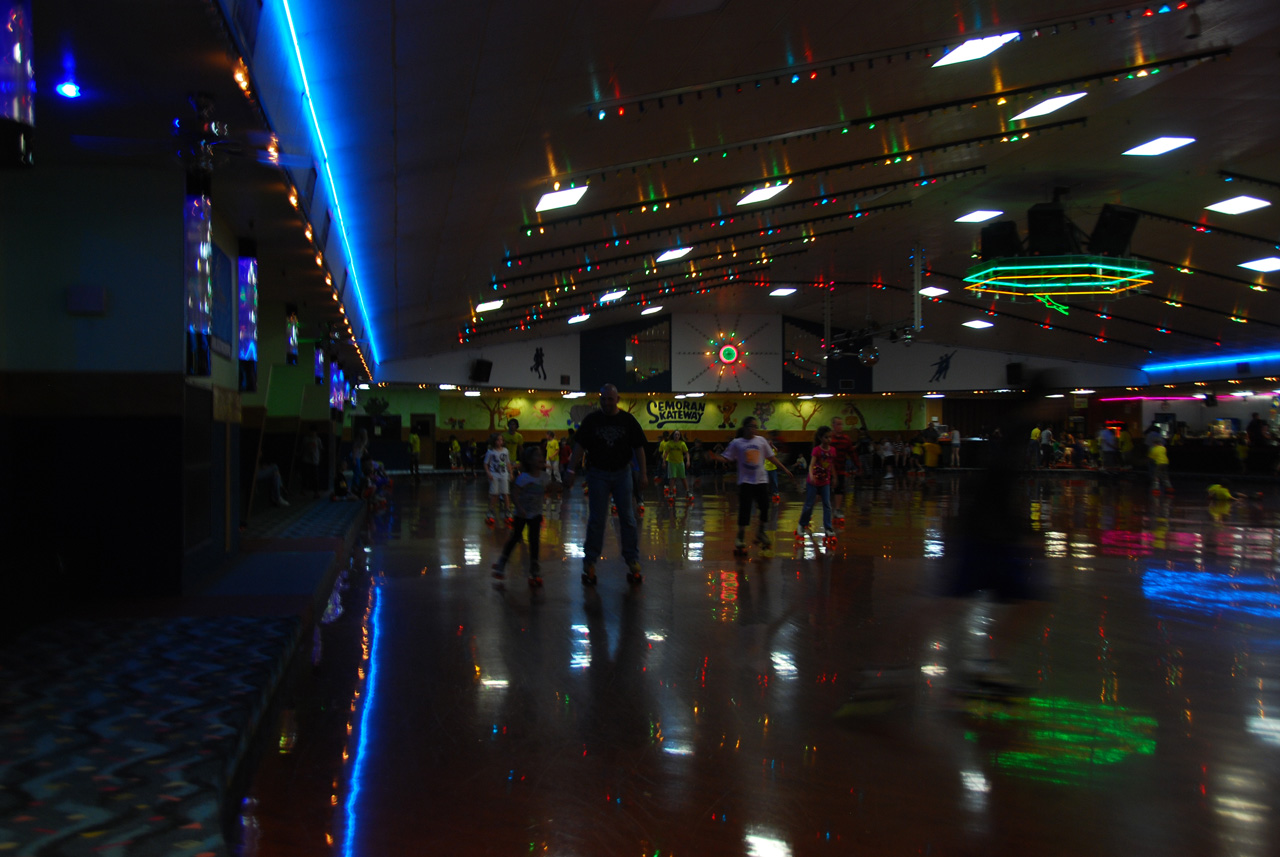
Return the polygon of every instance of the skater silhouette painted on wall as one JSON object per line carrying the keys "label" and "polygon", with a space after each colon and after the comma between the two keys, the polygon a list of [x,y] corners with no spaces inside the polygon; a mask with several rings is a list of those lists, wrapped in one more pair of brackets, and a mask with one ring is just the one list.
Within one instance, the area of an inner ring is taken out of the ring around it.
{"label": "skater silhouette painted on wall", "polygon": [[533,372],[539,376],[541,380],[546,380],[547,376],[544,364],[544,350],[540,347],[535,349],[534,358],[534,362],[529,371]]}
{"label": "skater silhouette painted on wall", "polygon": [[928,381],[931,382],[945,379],[949,371],[950,363],[952,358],[957,352],[953,351],[940,357],[932,364],[936,370],[933,375]]}

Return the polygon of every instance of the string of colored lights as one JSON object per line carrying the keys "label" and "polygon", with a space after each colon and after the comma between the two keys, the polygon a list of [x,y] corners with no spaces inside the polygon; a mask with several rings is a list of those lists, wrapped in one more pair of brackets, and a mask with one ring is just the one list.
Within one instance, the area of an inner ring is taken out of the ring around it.
{"label": "string of colored lights", "polygon": [[[717,217],[704,217],[657,228],[628,232],[625,238],[612,238],[598,239],[508,256],[508,260],[521,264],[546,256],[616,246],[641,239],[694,230],[719,228],[747,218],[757,218],[799,208],[807,208],[837,203],[843,198],[856,198],[869,195],[880,195],[894,190],[922,187],[941,182],[985,174],[987,166],[981,165],[973,168],[926,174],[914,178],[876,184],[764,206],[757,206],[737,211],[733,214]],[[525,230],[527,238],[544,235],[547,228],[554,228],[568,224],[569,220],[559,220]]]}
{"label": "string of colored lights", "polygon": [[1219,175],[1227,182],[1233,182],[1237,181],[1248,183],[1256,184],[1261,186],[1280,189],[1280,182],[1276,181],[1247,175],[1226,170],[1219,170]]}
{"label": "string of colored lights", "polygon": [[1186,226],[1199,233],[1206,234],[1216,233],[1267,245],[1272,249],[1280,249],[1280,241],[1270,238],[1248,234],[1223,227],[1213,226],[1209,224],[1145,210],[1129,207],[1131,211],[1150,219]]}
{"label": "string of colored lights", "polygon": [[[730,242],[753,237],[768,237],[781,233],[829,222],[866,217],[874,214],[911,207],[912,201],[904,201],[871,206],[853,211],[844,211],[797,220],[766,227],[756,227],[721,235],[695,242],[682,242],[682,246],[694,247],[713,242]],[[590,265],[594,268],[655,258],[657,253],[651,249],[646,251],[593,260]],[[570,270],[566,267],[539,272],[538,277]],[[507,260],[508,267],[524,265],[524,261],[517,261],[513,257]],[[495,284],[495,291],[498,287],[506,288],[510,280]],[[735,252],[744,252],[755,248],[735,248]],[[574,251],[566,250],[558,255],[565,255]],[[580,269],[582,264],[575,264],[572,269]]]}
{"label": "string of colored lights", "polygon": [[1153,264],[1166,266],[1175,271],[1185,274],[1194,274],[1207,276],[1227,282],[1243,285],[1254,291],[1263,292],[1275,291],[1265,286],[1256,282],[1226,275],[1194,266],[1175,263],[1160,259],[1131,252],[1131,257]]}
{"label": "string of colored lights", "polygon": [[[545,308],[530,311],[516,322],[486,322],[474,318],[472,325],[465,326],[459,330],[459,343],[465,344],[480,336],[504,332],[529,330],[536,323],[558,320],[582,313],[588,309],[586,305],[579,303],[563,306],[557,301]],[[712,291],[730,286],[745,285],[769,286],[769,281],[743,280],[735,269],[740,266],[735,263],[733,272],[715,276],[692,279],[679,286],[668,284],[663,287],[638,296],[638,300],[624,304],[620,301],[607,305],[611,307],[622,305],[632,308],[647,305],[660,298],[676,298],[696,294],[706,294]],[[769,270],[769,264],[764,263],[752,273]],[[590,308],[593,312],[601,306],[594,304]]]}
{"label": "string of colored lights", "polygon": [[[633,160],[611,165],[562,173],[546,178],[546,183],[558,182],[574,185],[597,178],[604,182],[610,175],[619,176],[627,172],[685,162],[718,155],[724,157],[727,152],[740,153],[749,148],[755,152],[762,146],[771,146],[845,133],[860,128],[871,130],[881,123],[918,117],[931,117],[936,113],[991,104],[1005,106],[1025,96],[1031,99],[1052,90],[1069,89],[1087,89],[1091,86],[1145,78],[1173,68],[1228,57],[1233,49],[1227,46],[1164,59],[1124,65],[1114,69],[922,105],[764,136]],[[1012,106],[1009,112],[1012,116],[1018,108]]]}
{"label": "string of colored lights", "polygon": [[[505,290],[516,284],[540,280],[560,274],[588,273],[608,263],[608,261],[601,263],[594,262],[567,267],[546,270],[512,277],[492,284],[495,290]],[[808,243],[855,229],[854,224],[844,227],[807,235],[800,239],[793,238],[743,247],[736,247],[727,252],[741,254],[788,244],[796,240]],[[872,213],[877,213],[899,207],[910,207],[910,201],[851,212],[825,216],[795,223],[802,226],[821,221],[834,220],[858,220]],[[717,251],[713,253],[681,258],[680,265],[691,265],[702,259],[718,259],[724,255],[724,251]],[[647,276],[658,271],[658,262],[647,263],[639,273]],[[654,252],[641,253],[619,258],[648,260],[654,258]],[[691,247],[712,243],[712,241],[692,242]],[[627,282],[611,281],[611,285],[626,286]],[[758,234],[768,235],[771,230],[758,230]]]}
{"label": "string of colored lights", "polygon": [[[820,177],[830,173],[910,162],[925,155],[949,152],[953,149],[979,147],[1000,143],[1014,143],[1050,132],[1086,125],[1088,121],[1082,117],[1073,119],[1025,127],[1014,132],[1003,131],[865,157],[805,169],[774,174],[770,180],[775,183]],[[626,214],[655,213],[686,201],[701,200],[717,195],[733,193],[750,186],[740,182],[678,194],[657,197],[620,206],[576,214],[554,222],[580,222],[588,219],[614,217]],[[718,149],[727,158],[729,149]]]}
{"label": "string of colored lights", "polygon": [[[931,42],[914,44],[887,51],[850,55],[814,63],[800,64],[707,82],[645,93],[641,95],[594,100],[582,109],[589,115],[601,120],[609,115],[625,115],[626,108],[634,106],[638,112],[644,112],[643,104],[653,102],[661,109],[669,99],[683,106],[685,96],[693,95],[695,101],[712,92],[720,99],[725,89],[733,89],[736,94],[741,94],[746,86],[753,90],[761,88],[763,82],[772,81],[779,87],[784,79],[796,84],[803,80],[817,81],[825,70],[830,78],[837,76],[839,69],[845,67],[852,73],[859,64],[865,63],[868,70],[874,69],[876,60],[880,60],[882,68],[891,66],[895,57],[909,62],[915,54],[924,59],[932,59],[934,51],[943,50],[972,36],[967,34],[954,42]],[[1114,24],[1119,16],[1124,20],[1154,19],[1161,13],[1186,10],[1192,5],[1185,1],[1174,4],[1157,4],[1155,8],[1124,6],[1095,10],[1085,17],[1064,17],[1026,24],[1018,27],[1004,27],[1003,32],[1018,32],[1020,39],[1078,31],[1082,26],[1093,27]]]}

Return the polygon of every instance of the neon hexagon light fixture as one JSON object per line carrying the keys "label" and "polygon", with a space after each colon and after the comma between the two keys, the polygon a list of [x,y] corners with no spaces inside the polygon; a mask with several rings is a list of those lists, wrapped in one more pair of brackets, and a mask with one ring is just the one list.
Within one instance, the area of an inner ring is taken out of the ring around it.
{"label": "neon hexagon light fixture", "polygon": [[986,260],[970,268],[964,279],[969,285],[965,288],[976,293],[1031,297],[1039,299],[1072,296],[1114,297],[1150,284],[1153,270],[1132,260],[1106,256],[1068,255],[1064,256],[1035,256],[1005,257]]}

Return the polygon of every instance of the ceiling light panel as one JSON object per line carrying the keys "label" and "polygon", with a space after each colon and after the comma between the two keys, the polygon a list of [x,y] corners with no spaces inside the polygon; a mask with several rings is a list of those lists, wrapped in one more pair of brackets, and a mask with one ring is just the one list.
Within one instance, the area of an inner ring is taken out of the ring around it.
{"label": "ceiling light panel", "polygon": [[950,290],[943,288],[934,286],[931,286],[920,289],[919,293],[927,297],[937,297],[943,295],[948,294]]}
{"label": "ceiling light panel", "polygon": [[983,329],[992,327],[993,323],[983,320],[978,319],[969,321],[963,323],[964,326],[974,329]]}
{"label": "ceiling light panel", "polygon": [[1056,111],[1083,97],[1088,93],[1081,92],[1052,97],[1036,104],[1019,114],[1014,116],[1012,120],[1023,120],[1045,115]]}
{"label": "ceiling light panel", "polygon": [[1003,214],[1003,211],[991,210],[976,210],[956,219],[954,222],[961,223],[978,223],[987,221]]}
{"label": "ceiling light panel", "polygon": [[537,212],[571,206],[579,202],[587,189],[587,185],[546,193],[540,199],[536,207]]}
{"label": "ceiling light panel", "polygon": [[790,183],[786,183],[768,187],[756,189],[747,194],[738,201],[737,205],[747,205],[767,200],[772,198],[788,188]]}
{"label": "ceiling light panel", "polygon": [[482,302],[476,306],[476,312],[485,312],[499,309],[504,305],[504,300],[500,299],[494,301]]}
{"label": "ceiling light panel", "polygon": [[1160,155],[1195,142],[1195,138],[1185,137],[1158,137],[1146,143],[1126,151],[1121,154],[1135,156],[1153,156]]}
{"label": "ceiling light panel", "polygon": [[1280,269],[1280,258],[1274,256],[1258,259],[1243,263],[1238,266],[1265,273],[1273,272]]}
{"label": "ceiling light panel", "polygon": [[658,263],[679,259],[691,252],[692,247],[680,247],[665,252],[658,256],[656,260]]}
{"label": "ceiling light panel", "polygon": [[990,54],[1008,42],[1019,37],[1019,33],[1013,32],[977,39],[969,39],[948,52],[941,58],[933,64],[935,68],[978,59],[982,58]]}
{"label": "ceiling light panel", "polygon": [[663,309],[662,305],[648,307],[641,311],[641,315],[650,315],[659,312]]}
{"label": "ceiling light panel", "polygon": [[1272,205],[1269,201],[1243,195],[1205,206],[1207,210],[1233,215],[1240,214]]}
{"label": "ceiling light panel", "polygon": [[773,289],[770,293],[771,296],[782,297],[791,295],[795,293],[797,289],[790,287],[781,287]]}

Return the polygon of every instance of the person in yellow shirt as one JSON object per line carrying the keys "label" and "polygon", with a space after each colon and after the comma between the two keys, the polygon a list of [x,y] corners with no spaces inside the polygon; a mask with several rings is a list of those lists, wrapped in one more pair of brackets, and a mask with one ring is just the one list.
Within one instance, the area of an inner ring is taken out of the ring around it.
{"label": "person in yellow shirt", "polygon": [[1209,514],[1214,521],[1221,522],[1229,513],[1235,502],[1245,499],[1242,495],[1236,495],[1232,493],[1228,486],[1221,484],[1213,484],[1208,487],[1209,507]]}
{"label": "person in yellow shirt", "polygon": [[1159,494],[1162,489],[1168,493],[1174,493],[1168,473],[1168,455],[1163,438],[1153,438],[1148,450],[1148,456],[1151,466],[1152,486],[1152,494]]}
{"label": "person in yellow shirt", "polygon": [[558,463],[560,458],[559,453],[560,442],[556,438],[553,431],[548,431],[546,438],[546,447],[543,461],[551,463],[547,468],[553,482],[560,482],[560,477]]}
{"label": "person in yellow shirt", "polygon": [[410,475],[415,483],[420,482],[420,471],[419,467],[420,463],[421,439],[417,427],[413,427],[410,431],[408,437]]}
{"label": "person in yellow shirt", "polygon": [[687,468],[689,464],[689,452],[680,432],[677,430],[672,432],[671,437],[660,445],[660,453],[667,464],[667,479],[672,492],[668,498],[674,503],[677,478],[682,484],[687,504],[694,501],[689,488],[687,473]]}

